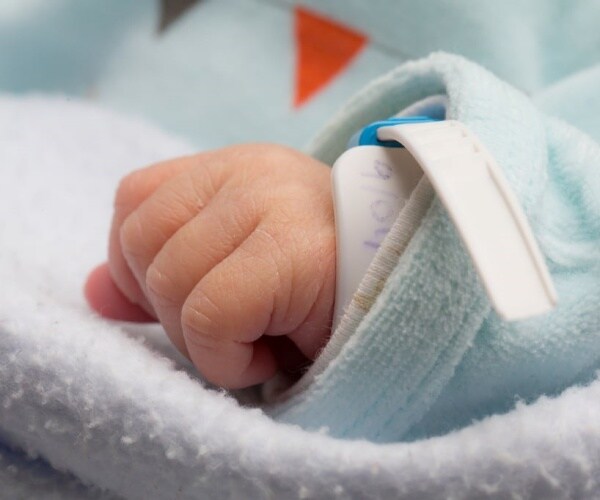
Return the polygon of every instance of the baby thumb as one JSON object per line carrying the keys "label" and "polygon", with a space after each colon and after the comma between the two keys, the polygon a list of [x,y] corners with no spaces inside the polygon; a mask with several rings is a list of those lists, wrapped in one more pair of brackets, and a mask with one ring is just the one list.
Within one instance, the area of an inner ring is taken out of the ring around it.
{"label": "baby thumb", "polygon": [[123,321],[140,322],[154,322],[155,320],[139,306],[129,301],[117,287],[114,283],[110,275],[107,263],[103,263],[90,272],[84,287],[84,295],[90,307],[102,316],[111,319]]}

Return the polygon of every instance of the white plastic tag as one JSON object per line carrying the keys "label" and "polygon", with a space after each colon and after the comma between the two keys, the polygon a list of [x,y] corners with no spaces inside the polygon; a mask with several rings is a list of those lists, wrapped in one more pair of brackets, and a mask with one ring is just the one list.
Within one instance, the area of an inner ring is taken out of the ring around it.
{"label": "white plastic tag", "polygon": [[422,176],[423,172],[408,150],[401,148],[392,148],[373,146],[352,147],[338,158],[332,169],[332,179],[336,226],[337,268],[334,330],[337,325],[345,309],[349,304],[377,250]]}
{"label": "white plastic tag", "polygon": [[477,137],[458,121],[447,120],[438,122],[394,125],[379,128],[377,135],[380,140],[400,142],[406,149],[366,146],[351,148],[338,159],[332,172],[338,240],[338,263],[335,322],[337,323],[349,303],[374,255],[375,251],[424,172],[450,215],[472,259],[492,304],[500,316],[507,320],[523,319],[549,311],[556,305],[557,297],[549,273],[525,216],[502,171]]}

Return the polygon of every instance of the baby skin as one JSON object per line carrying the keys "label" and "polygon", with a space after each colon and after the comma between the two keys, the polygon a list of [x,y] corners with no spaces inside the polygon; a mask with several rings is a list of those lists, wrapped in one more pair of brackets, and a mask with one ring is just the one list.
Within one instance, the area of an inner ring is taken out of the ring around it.
{"label": "baby skin", "polygon": [[159,320],[174,345],[190,359],[205,379],[218,386],[234,389],[265,382],[279,370],[294,371],[310,362],[327,341],[331,327],[335,287],[335,235],[329,167],[292,149],[271,145],[240,145],[165,162],[135,171],[122,180],[117,190],[109,242],[109,262],[92,271],[84,289],[89,303],[99,313],[114,319],[133,321]]}

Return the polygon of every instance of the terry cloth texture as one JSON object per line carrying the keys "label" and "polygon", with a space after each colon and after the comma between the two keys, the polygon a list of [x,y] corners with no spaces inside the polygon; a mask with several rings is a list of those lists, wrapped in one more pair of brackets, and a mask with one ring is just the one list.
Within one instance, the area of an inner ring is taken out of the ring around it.
{"label": "terry cloth texture", "polygon": [[[417,100],[438,94],[447,94],[447,118],[462,121],[480,138],[500,164],[528,216],[546,258],[559,295],[559,305],[552,313],[530,320],[509,323],[501,320],[491,309],[473,268],[442,205],[436,200],[404,252],[388,244],[379,259],[396,258],[396,264],[380,296],[337,357],[315,379],[308,389],[294,394],[273,412],[279,419],[315,429],[325,427],[335,436],[388,442],[442,434],[468,424],[472,420],[513,408],[517,400],[531,401],[543,394],[558,394],[571,384],[588,382],[593,371],[600,367],[600,208],[600,149],[588,136],[539,112],[527,97],[480,68],[460,58],[439,54],[401,67],[370,85],[335,119],[315,147],[317,157],[330,161],[340,155],[350,135],[366,123],[387,117]],[[355,307],[365,309],[363,295],[355,295]],[[397,224],[389,237],[403,242],[395,233],[405,230]],[[377,279],[384,280],[379,264],[375,263]]]}
{"label": "terry cloth texture", "polygon": [[[129,498],[482,498],[595,498],[600,496],[600,381],[592,380],[598,357],[598,164],[598,145],[584,134],[541,113],[528,98],[462,58],[439,54],[404,66],[375,83],[355,99],[325,132],[314,150],[321,158],[335,157],[356,126],[392,113],[431,94],[448,95],[447,116],[464,121],[495,155],[524,206],[547,259],[559,293],[560,307],[550,316],[515,324],[502,324],[492,313],[451,224],[435,200],[370,311],[339,355],[296,404],[282,404],[280,417],[310,427],[328,427],[331,435],[272,420],[259,409],[244,408],[227,394],[208,389],[176,354],[156,327],[123,325],[101,319],[87,309],[80,290],[88,269],[103,258],[112,196],[117,179],[133,167],[190,151],[187,146],[141,123],[72,101],[4,98],[0,102],[1,226],[0,299],[0,424],[3,496],[36,498],[80,496],[90,498],[114,495]],[[360,420],[354,411],[363,409],[352,394],[342,401],[347,411],[334,420],[327,401],[315,404],[332,382],[348,395],[346,382],[334,372],[352,375],[352,360],[359,376],[354,392],[371,401],[373,410]],[[443,432],[446,424],[437,418],[445,410],[453,426],[467,426],[436,438],[388,444],[334,437],[360,435],[379,441]],[[385,352],[376,341],[360,352],[356,347],[385,329],[393,334]],[[493,411],[508,411],[471,424],[468,420]],[[389,367],[395,368],[395,379],[376,379]],[[461,396],[460,406],[446,399],[447,394]],[[397,377],[413,369],[418,379]],[[396,336],[409,340],[394,350]],[[588,379],[590,385],[561,388]],[[376,391],[375,398],[364,389],[369,383]],[[367,364],[379,355],[381,367]],[[514,394],[525,400],[514,405]],[[370,365],[374,372],[358,373]]]}

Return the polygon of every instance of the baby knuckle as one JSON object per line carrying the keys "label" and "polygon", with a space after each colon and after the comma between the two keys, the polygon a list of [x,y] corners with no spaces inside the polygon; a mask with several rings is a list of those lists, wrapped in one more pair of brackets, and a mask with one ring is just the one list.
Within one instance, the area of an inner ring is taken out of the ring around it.
{"label": "baby knuckle", "polygon": [[203,308],[195,304],[191,304],[186,302],[182,308],[181,319],[181,324],[186,340],[206,348],[214,347],[217,340],[216,334],[218,326],[211,315]]}
{"label": "baby knuckle", "polygon": [[275,167],[284,166],[294,154],[292,149],[282,145],[267,143],[254,143],[234,146],[230,149],[230,153],[237,164],[242,165],[254,172],[269,172]]}
{"label": "baby knuckle", "polygon": [[263,165],[270,170],[273,168],[286,168],[289,164],[291,160],[295,160],[296,153],[292,149],[282,145],[271,144],[259,145],[258,154],[262,160]]}
{"label": "baby knuckle", "polygon": [[122,178],[117,188],[115,196],[115,208],[124,208],[129,206],[137,200],[140,190],[140,172],[135,171]]}
{"label": "baby knuckle", "polygon": [[122,251],[126,258],[133,258],[138,257],[143,246],[143,235],[144,233],[141,226],[141,222],[138,215],[134,212],[128,216],[121,226],[119,233],[119,237]]}
{"label": "baby knuckle", "polygon": [[173,307],[177,305],[176,297],[174,292],[177,284],[173,282],[169,275],[162,270],[159,266],[154,263],[149,266],[145,277],[146,289],[149,296],[150,300],[155,307]]}
{"label": "baby knuckle", "polygon": [[287,146],[279,144],[271,143],[259,143],[254,146],[256,151],[261,154],[267,157],[274,157],[289,156],[294,150]]}

